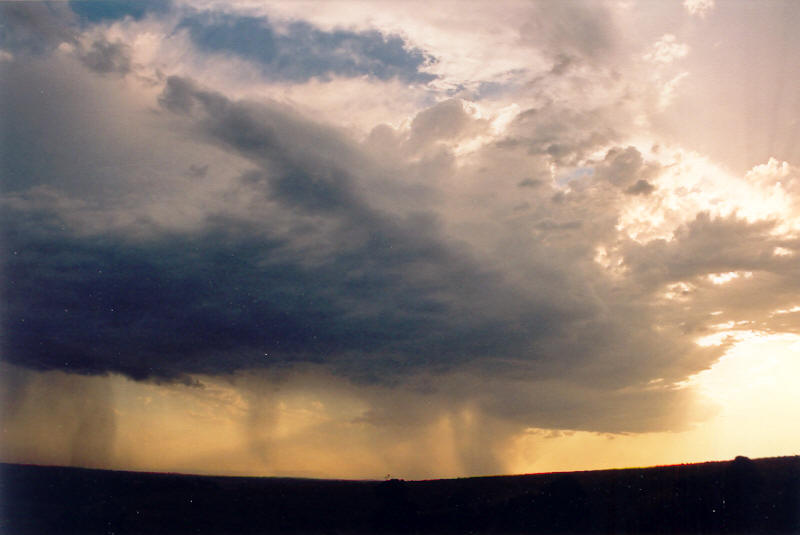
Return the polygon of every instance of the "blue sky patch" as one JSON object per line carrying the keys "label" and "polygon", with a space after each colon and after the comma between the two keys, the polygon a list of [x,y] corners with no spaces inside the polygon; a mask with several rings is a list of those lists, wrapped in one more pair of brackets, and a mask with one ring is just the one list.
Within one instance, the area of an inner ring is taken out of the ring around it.
{"label": "blue sky patch", "polygon": [[119,20],[129,16],[136,20],[140,20],[149,12],[168,12],[171,6],[171,1],[167,0],[106,0],[102,1],[70,0],[69,5],[73,12],[86,21],[94,23],[112,20]]}
{"label": "blue sky patch", "polygon": [[571,181],[579,181],[585,178],[593,176],[595,171],[592,167],[579,167],[561,176],[556,178],[556,183],[560,186],[564,186],[568,185]]}
{"label": "blue sky patch", "polygon": [[378,31],[357,32],[348,30],[323,31],[305,22],[294,22],[279,30],[266,18],[260,18],[223,14],[198,13],[184,18],[178,26],[187,30],[192,41],[202,50],[209,52],[229,53],[260,64],[267,74],[295,82],[303,82],[313,77],[328,78],[335,75],[347,77],[371,76],[383,80],[398,78],[407,82],[426,83],[437,77],[422,71],[434,58],[418,49],[408,49],[403,39],[396,35],[385,35]]}

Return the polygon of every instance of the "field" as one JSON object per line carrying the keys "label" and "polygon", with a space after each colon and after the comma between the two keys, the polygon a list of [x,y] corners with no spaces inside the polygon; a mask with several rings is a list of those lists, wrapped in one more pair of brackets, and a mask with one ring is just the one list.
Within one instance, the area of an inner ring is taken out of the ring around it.
{"label": "field", "polygon": [[800,533],[800,456],[751,460],[740,456],[733,461],[649,468],[421,481],[348,481],[272,478],[215,477],[96,470],[2,464],[0,534],[92,533],[122,534],[345,533]]}

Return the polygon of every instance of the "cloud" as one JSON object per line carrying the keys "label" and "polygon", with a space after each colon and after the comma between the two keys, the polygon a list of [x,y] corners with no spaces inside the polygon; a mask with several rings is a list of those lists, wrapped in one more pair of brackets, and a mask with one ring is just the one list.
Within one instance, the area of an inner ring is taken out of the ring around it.
{"label": "cloud", "polygon": [[735,216],[713,218],[707,213],[698,213],[695,218],[676,230],[674,240],[655,240],[626,252],[626,256],[635,276],[650,280],[658,284],[688,280],[698,276],[723,272],[766,269],[770,268],[774,238],[768,237],[777,222],[771,221],[748,222]]}
{"label": "cloud", "polygon": [[517,183],[518,187],[533,188],[538,187],[542,185],[542,181],[536,179],[530,178],[526,178]]}
{"label": "cloud", "polygon": [[625,190],[626,193],[633,195],[648,195],[654,191],[655,187],[650,183],[645,180],[641,179],[634,184]]}
{"label": "cloud", "polygon": [[72,14],[60,4],[30,3],[7,3],[0,6],[0,12],[2,16],[0,23],[0,44],[5,48],[15,52],[22,52],[40,55],[50,52],[63,42],[70,43],[75,43],[77,38],[76,33],[68,27]]}
{"label": "cloud", "polygon": [[[37,3],[23,4],[4,5],[2,9],[6,22],[0,29],[0,46],[6,47],[18,53],[31,54],[40,58],[52,52],[57,48],[63,52],[74,51],[84,64],[92,70],[99,73],[116,73],[124,75],[131,70],[131,47],[120,41],[111,42],[102,36],[87,41],[83,39],[75,24],[74,15],[62,5]],[[108,5],[107,3],[85,2],[81,5]]]}
{"label": "cloud", "polygon": [[407,143],[408,149],[413,153],[425,148],[435,147],[439,141],[454,141],[475,136],[486,131],[489,125],[487,120],[474,118],[465,110],[462,102],[457,99],[448,99],[418,113],[413,120],[410,127],[410,134]]}
{"label": "cloud", "polygon": [[790,198],[796,198],[800,192],[800,174],[797,168],[785,161],[781,161],[772,157],[765,163],[754,166],[751,170],[746,173],[745,179],[760,186],[774,190],[779,189]]}
{"label": "cloud", "polygon": [[130,51],[128,46],[121,42],[116,42],[112,43],[107,41],[98,39],[93,42],[89,50],[82,54],[81,58],[84,64],[90,69],[96,72],[105,74],[112,73],[127,74],[131,69],[131,64]]}
{"label": "cloud", "polygon": [[626,193],[637,195],[646,195],[652,192],[654,187],[646,180],[655,176],[659,170],[659,165],[653,162],[645,162],[640,151],[631,145],[625,148],[615,147],[608,150],[603,160],[594,167],[594,176],[595,180],[605,181],[619,188],[624,189]]}
{"label": "cloud", "polygon": [[[514,91],[532,90],[529,100],[471,103],[432,86],[397,120],[355,133],[320,120],[313,111],[331,84],[287,104],[256,93],[249,101],[239,86],[192,74],[194,63],[143,78],[121,76],[139,62],[135,40],[119,37],[157,23],[130,16],[123,25],[97,26],[61,51],[29,61],[3,61],[5,107],[2,199],[3,358],[21,367],[92,375],[118,373],[134,379],[194,384],[201,378],[257,373],[311,377],[310,369],[365,403],[358,422],[379,429],[402,425],[406,408],[426,426],[452,425],[453,436],[471,447],[459,462],[485,471],[498,464],[474,452],[498,445],[480,437],[483,428],[503,439],[514,429],[530,426],[621,432],[681,428],[692,394],[680,382],[714,362],[726,347],[696,345],[697,338],[715,332],[711,311],[737,322],[751,311],[766,329],[780,325],[768,315],[778,305],[792,308],[791,255],[775,256],[773,251],[798,249],[789,237],[776,238],[776,224],[730,215],[697,215],[698,208],[687,208],[671,179],[679,165],[653,150],[635,115],[648,108],[638,100],[657,94],[613,71],[617,44],[612,24],[579,4],[544,3],[534,10],[552,15],[553,29],[524,34],[525,46],[545,53],[547,76]],[[250,16],[191,12],[168,45],[190,58],[217,56],[223,65],[233,56],[259,66],[279,84],[354,77],[375,90],[429,80],[426,52],[388,30],[340,29]],[[627,213],[641,213],[640,225],[664,225],[663,240],[628,234]],[[253,400],[252,423],[276,421],[274,404]],[[775,161],[749,178],[772,187],[784,168]],[[257,451],[275,451],[270,433],[251,433]],[[709,281],[709,273],[752,272],[719,286]],[[558,32],[575,15],[585,33]],[[671,217],[653,224],[647,217],[664,213]],[[512,110],[500,125],[497,110]],[[668,51],[672,62],[683,49]]]}
{"label": "cloud", "polygon": [[[452,367],[455,358],[470,360],[502,350],[521,335],[503,324],[499,296],[505,293],[496,275],[473,264],[464,253],[438,239],[435,219],[423,213],[395,219],[374,211],[356,195],[351,173],[335,161],[354,151],[330,131],[278,110],[235,103],[171,78],[161,102],[172,103],[181,92],[205,117],[201,122],[215,141],[231,147],[264,167],[242,177],[240,185],[315,217],[330,218],[321,228],[299,227],[287,236],[277,236],[253,223],[222,216],[209,218],[203,230],[181,237],[160,236],[139,244],[123,237],[87,238],[62,231],[58,205],[37,205],[29,195],[10,204],[6,226],[14,229],[7,243],[10,261],[3,267],[15,286],[10,291],[9,315],[16,324],[6,343],[16,362],[37,368],[58,367],[84,373],[118,371],[138,378],[233,371],[239,368],[324,359],[348,374],[379,378],[417,368],[436,354],[441,367]],[[322,240],[334,238],[330,254],[313,264],[284,240]],[[544,310],[530,310],[524,321],[534,333],[550,322]],[[71,269],[76,277],[52,278],[48,288],[34,288],[47,271]],[[45,257],[37,254],[52,241],[57,248]],[[33,341],[44,336],[44,346]],[[326,225],[334,225],[329,237]]]}
{"label": "cloud", "polygon": [[676,37],[672,34],[664,34],[653,46],[649,52],[644,55],[644,59],[653,63],[660,64],[668,64],[673,62],[678,59],[685,57],[689,52],[689,46],[684,43],[678,43]]}
{"label": "cloud", "polygon": [[398,78],[408,82],[425,83],[437,78],[423,69],[435,59],[418,49],[412,48],[398,35],[385,35],[375,30],[358,32],[341,29],[329,31],[321,30],[303,21],[294,21],[279,26],[274,24],[266,17],[255,17],[201,12],[184,17],[176,28],[185,29],[194,44],[204,52],[231,54],[259,64],[269,76],[294,82],[304,82],[313,77],[328,78],[332,76],[354,77],[368,76],[383,80]]}
{"label": "cloud", "polygon": [[622,121],[611,119],[607,115],[616,112],[609,109],[591,109],[587,110],[575,109],[554,103],[549,103],[541,107],[528,109],[517,115],[507,129],[505,137],[497,142],[498,147],[509,149],[525,148],[530,155],[545,155],[552,158],[555,162],[568,165],[580,161],[593,151],[614,141],[620,136],[615,127]]}
{"label": "cloud", "polygon": [[[569,355],[577,361],[584,361],[587,352],[580,342],[573,346],[567,340],[578,334],[573,332],[569,337],[563,338],[568,332],[576,327],[575,320],[580,317],[579,308],[587,306],[585,302],[579,304],[561,294],[535,293],[542,290],[540,281],[531,293],[523,292],[505,303],[503,312],[493,306],[491,301],[480,301],[480,312],[472,318],[480,322],[486,319],[491,323],[479,328],[480,323],[470,325],[468,330],[483,338],[486,347],[492,347],[496,354],[505,354],[503,347],[508,347],[508,357],[514,355],[515,365],[523,369],[527,367],[545,376],[553,370],[562,369],[553,358],[556,354]],[[360,183],[356,177],[344,171],[336,172],[338,163],[326,156],[324,162],[316,163],[309,153],[304,153],[304,173],[316,175],[316,180],[305,185],[307,181],[288,162],[279,164],[282,169],[290,171],[286,178],[279,176],[267,181],[271,186],[274,196],[282,201],[312,212],[334,214],[347,220],[352,217],[362,221],[372,221],[371,227],[379,231],[383,224],[380,220],[373,220],[369,209],[358,196],[353,196],[351,188]],[[265,157],[273,164],[291,154],[294,149],[281,145],[285,142],[273,134],[278,131],[286,132],[288,140],[291,129],[286,126],[281,127],[272,115],[259,117],[257,110],[240,104],[232,104],[206,92],[195,89],[192,94],[197,104],[203,105],[199,117],[205,117],[203,125],[218,140],[263,164]],[[457,261],[462,277],[468,277],[459,282],[459,288],[477,285],[466,283],[470,277],[479,276],[488,293],[500,295],[505,294],[502,278],[495,279],[492,271],[473,270],[466,256]],[[598,337],[600,326],[607,334],[621,328],[627,330],[631,326],[613,325],[597,318],[583,325],[589,330],[584,335],[594,341],[597,360],[602,361],[601,352],[597,348],[607,345],[610,351],[621,350],[611,338]],[[552,221],[538,226],[540,230],[573,229],[581,225],[580,220],[570,216],[570,212],[562,210]],[[568,209],[577,211],[586,210],[586,203],[596,202],[595,193],[569,195]],[[630,173],[647,171],[634,150],[628,150],[635,162],[627,167],[611,156],[612,163],[622,165],[621,170]],[[447,297],[446,302],[455,305],[455,309],[444,307],[449,318],[460,321],[460,317],[452,312],[467,304],[459,305],[463,296],[460,291]],[[334,149],[325,149],[318,136],[316,146],[326,155],[344,155],[349,152],[345,146]],[[535,266],[530,267],[544,276],[551,277],[551,265]],[[439,253],[425,246],[428,262],[438,263]],[[613,174],[613,165],[607,171],[611,180],[623,180],[623,185],[634,179]],[[613,231],[614,218],[609,218],[608,228],[594,222],[595,232],[605,228],[607,233]],[[439,355],[435,362],[447,369],[447,353]],[[582,283],[587,285],[602,284],[599,279],[587,279]],[[466,364],[471,359],[465,358],[472,350],[458,349],[466,352],[459,361]],[[328,170],[323,173],[317,172],[308,173],[317,165]],[[502,334],[504,342],[496,345],[494,334]],[[556,277],[550,281],[557,287],[565,282]],[[542,207],[534,211],[531,217],[542,217]],[[507,326],[516,326],[516,334],[511,336]],[[436,347],[436,342],[426,341],[424,345],[429,348]],[[653,331],[642,326],[642,332],[652,336]],[[542,249],[543,244],[532,244],[533,250]],[[636,350],[634,344],[628,346],[625,351]],[[689,347],[681,343],[681,351],[687,351]],[[291,146],[308,146],[304,143],[292,143]],[[436,236],[435,230],[431,229],[427,235]],[[437,329],[440,337],[448,333]],[[673,358],[664,353],[665,362]],[[647,322],[645,313],[639,318]],[[565,259],[553,258],[554,263]],[[554,252],[544,245],[550,255]],[[442,258],[456,258],[445,254]],[[354,160],[348,158],[351,168]],[[531,350],[523,349],[528,343]],[[446,284],[442,288],[448,294]],[[673,351],[664,347],[669,354]],[[480,365],[483,359],[475,361]],[[439,246],[446,245],[441,240]],[[632,344],[628,338],[626,344]]]}
{"label": "cloud", "polygon": [[683,5],[684,7],[690,15],[696,16],[703,18],[715,7],[715,0],[684,0]]}
{"label": "cloud", "polygon": [[[533,236],[495,255],[485,257],[478,233],[464,242],[447,235],[440,212],[413,202],[401,183],[419,169],[415,161],[386,166],[341,132],[308,119],[280,104],[236,101],[185,78],[170,77],[158,99],[162,108],[155,123],[142,122],[142,141],[158,158],[160,128],[184,133],[187,146],[160,182],[144,182],[120,172],[98,183],[96,173],[76,174],[74,185],[62,178],[65,171],[51,156],[38,185],[18,182],[4,198],[3,271],[7,285],[4,318],[4,358],[15,364],[38,370],[56,369],[85,374],[121,373],[133,378],[191,382],[196,374],[217,375],[252,369],[282,370],[313,364],[355,383],[402,389],[427,376],[441,404],[459,403],[477,389],[477,377],[495,378],[476,409],[506,419],[604,429],[640,429],[660,425],[655,412],[631,411],[626,397],[608,396],[608,406],[599,402],[602,394],[648,381],[654,375],[678,378],[705,361],[687,340],[669,341],[671,330],[658,334],[649,306],[629,305],[613,298],[600,267],[584,254],[598,232],[613,232],[613,216],[603,223],[587,207],[597,204],[591,191],[570,193],[559,206],[549,201],[552,185],[529,188]],[[585,150],[581,124],[593,116],[548,108],[537,123],[524,113],[514,128],[537,131],[521,157],[533,160],[552,157],[547,148],[560,139],[574,159]],[[456,100],[423,111],[404,136],[422,147],[463,134],[478,124]],[[173,213],[154,212],[160,198],[185,200],[195,196],[202,209],[189,225],[170,223]],[[216,190],[202,190],[206,182],[222,179],[214,162],[197,177],[186,174],[205,166],[215,152],[248,164]],[[508,159],[507,149],[489,145],[476,162]],[[508,387],[511,377],[542,385],[538,394]],[[17,79],[20,87],[42,76],[63,76],[57,70],[44,69]],[[74,91],[70,109],[78,113],[91,92]],[[665,400],[684,395],[667,390],[657,393],[642,390],[641,395]],[[137,106],[120,101],[116,116],[136,116]],[[571,392],[572,409],[558,411],[559,392]],[[609,414],[573,412],[589,403],[606,408]],[[524,176],[508,178],[508,194],[515,197]],[[447,180],[452,167],[437,170],[436,180]],[[543,236],[572,235],[560,244]],[[107,88],[122,80],[91,80]],[[526,273],[524,286],[517,278],[517,268]],[[106,116],[88,115],[102,124]],[[93,153],[90,144],[77,151]]]}
{"label": "cloud", "polygon": [[595,176],[599,179],[606,180],[611,183],[618,186],[623,187],[629,184],[635,180],[644,164],[641,154],[635,147],[630,146],[624,149],[618,148],[610,149],[606,155],[602,166],[599,166],[595,172]]}
{"label": "cloud", "polygon": [[562,58],[566,56],[584,59],[600,59],[614,48],[615,40],[613,19],[603,6],[594,4],[590,5],[580,2],[567,1],[554,3],[548,2],[537,3],[532,6],[533,12],[521,31],[522,39],[533,42],[545,48],[554,57]]}

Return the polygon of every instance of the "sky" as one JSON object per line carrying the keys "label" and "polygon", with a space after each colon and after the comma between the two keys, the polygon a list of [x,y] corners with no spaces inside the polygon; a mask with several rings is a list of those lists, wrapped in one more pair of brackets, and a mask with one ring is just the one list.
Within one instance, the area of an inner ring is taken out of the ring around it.
{"label": "sky", "polygon": [[639,466],[800,453],[800,214],[800,33],[800,3],[788,0],[414,2],[122,1],[0,4],[0,461],[186,473],[343,478],[432,478]]}

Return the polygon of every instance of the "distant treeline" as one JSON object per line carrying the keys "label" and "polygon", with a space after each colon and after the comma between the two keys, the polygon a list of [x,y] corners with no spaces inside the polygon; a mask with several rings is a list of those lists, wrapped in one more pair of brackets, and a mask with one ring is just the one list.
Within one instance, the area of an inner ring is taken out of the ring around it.
{"label": "distant treeline", "polygon": [[754,460],[738,457],[733,461],[651,468],[407,482],[395,479],[383,482],[258,478],[207,477],[0,464],[0,534],[138,534],[338,533],[503,534],[526,533],[800,533],[800,456]]}

